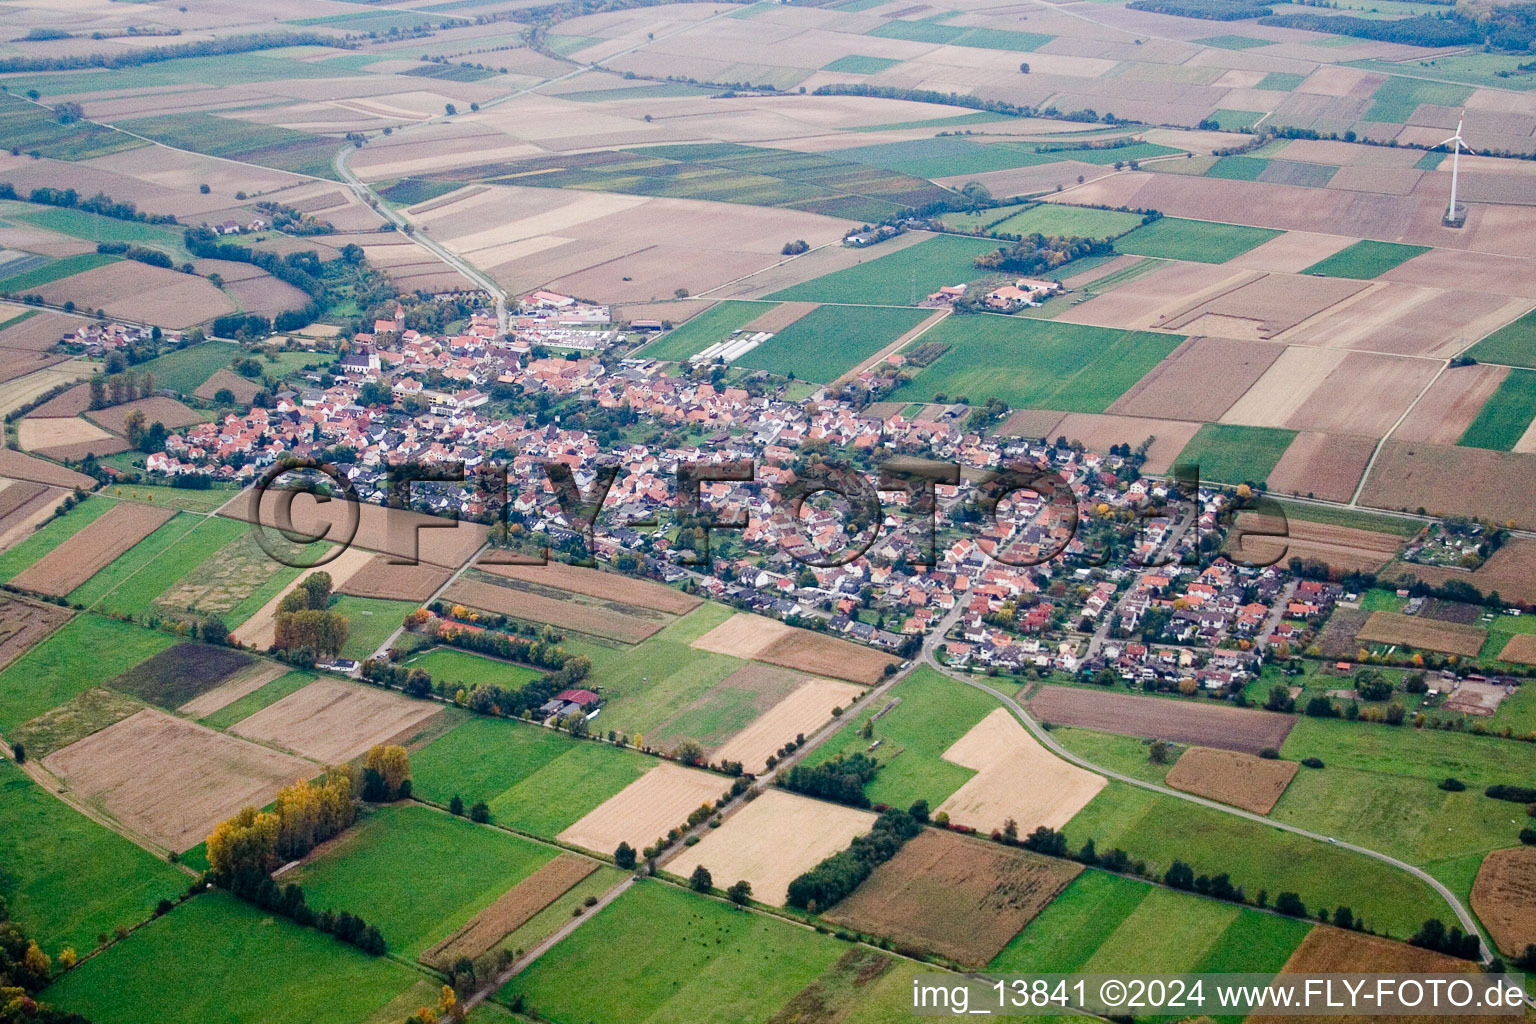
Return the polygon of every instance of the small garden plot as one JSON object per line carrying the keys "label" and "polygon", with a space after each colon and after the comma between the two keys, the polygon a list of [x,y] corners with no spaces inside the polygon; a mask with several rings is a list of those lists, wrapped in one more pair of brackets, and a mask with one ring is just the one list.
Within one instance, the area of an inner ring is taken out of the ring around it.
{"label": "small garden plot", "polygon": [[975,770],[976,774],[935,809],[949,815],[951,821],[986,832],[1001,828],[1011,818],[1023,835],[1041,826],[1059,830],[1107,785],[1107,779],[1056,757],[1039,744],[1005,708],[996,708],[943,753],[944,760]]}
{"label": "small garden plot", "polygon": [[28,778],[22,769],[0,757],[0,863],[6,865],[0,888],[11,915],[44,949],[55,952],[67,945],[83,951],[94,947],[98,933],[148,918],[159,900],[184,893],[189,879],[181,871],[97,822],[87,818]]}
{"label": "small garden plot", "polygon": [[74,618],[43,642],[0,672],[0,733],[32,719],[80,694],[101,680],[117,674],[176,642],[172,637],[127,623],[83,613]]}
{"label": "small garden plot", "polygon": [[[767,759],[798,736],[810,736],[833,717],[833,711],[849,706],[865,693],[858,685],[813,678],[806,680],[768,710],[736,732],[713,752],[717,761],[737,761],[749,773],[760,774],[767,769]],[[724,689],[735,676],[758,671],[773,671],[763,666],[751,666],[735,674],[710,693],[705,699]],[[688,708],[667,726],[686,730]]]}
{"label": "small garden plot", "polygon": [[765,1021],[836,962],[848,948],[831,937],[768,915],[742,913],[728,904],[655,882],[640,882],[502,988],[497,998],[505,1002],[521,996],[524,1006],[547,1019],[605,1024],[647,1024],[684,1020],[699,1024],[739,1024],[744,1021]]}
{"label": "small garden plot", "polygon": [[597,852],[610,853],[623,841],[637,850],[650,844],[676,826],[684,824],[689,814],[703,804],[719,799],[728,788],[726,780],[706,772],[687,769],[671,763],[661,763],[559,834],[559,840]]}
{"label": "small garden plot", "polygon": [[1473,908],[1488,931],[1499,951],[1509,956],[1518,956],[1536,941],[1536,847],[1524,846],[1490,852],[1483,860],[1471,896]]}
{"label": "small garden plot", "polygon": [[164,509],[133,503],[117,503],[102,515],[11,580],[13,585],[53,596],[63,596],[77,588],[176,514],[175,509]]}
{"label": "small garden plot", "polygon": [[1117,240],[1115,249],[1122,253],[1206,263],[1223,263],[1258,246],[1283,233],[1277,230],[1214,222],[1164,217]]}
{"label": "small garden plot", "polygon": [[983,968],[1084,869],[1076,864],[930,829],[906,843],[894,858],[879,866],[859,888],[827,915],[829,920],[864,932],[891,938],[900,948],[935,953],[966,967]]}
{"label": "small garden plot", "polygon": [[1372,614],[1358,634],[1356,639],[1366,644],[1401,645],[1418,649],[1471,657],[1477,656],[1487,638],[1487,631],[1481,628],[1390,612],[1379,611]]}
{"label": "small garden plot", "polygon": [[777,333],[773,337],[732,361],[732,365],[818,382],[830,382],[893,343],[932,315],[926,310],[857,306],[822,305]]}
{"label": "small garden plot", "polygon": [[439,705],[410,699],[393,692],[324,677],[242,721],[231,730],[237,734],[279,745],[326,764],[337,764],[350,760],[376,744],[385,743],[414,730],[444,709]]}
{"label": "small garden plot", "polygon": [[532,622],[537,622],[630,644],[638,643],[657,632],[672,620],[668,615],[621,602],[582,597],[525,583],[515,585],[492,582],[496,577],[472,572],[461,578],[445,591],[443,597],[447,601]]}
{"label": "small garden plot", "polygon": [[571,853],[561,853],[515,885],[451,935],[420,955],[421,963],[446,971],[461,958],[474,959],[493,948],[505,937],[522,926],[598,869],[598,862]]}
{"label": "small garden plot", "polygon": [[103,687],[97,687],[83,692],[64,704],[6,733],[9,742],[21,745],[29,758],[39,759],[143,710],[144,704],[138,700]]}
{"label": "small garden plot", "polygon": [[168,710],[175,709],[203,693],[218,687],[232,676],[253,665],[256,661],[249,655],[228,647],[184,642],[160,652],[107,682],[110,688]]}
{"label": "small garden plot", "polygon": [[722,827],[707,834],[699,844],[686,848],[668,864],[667,871],[687,878],[700,864],[709,871],[717,886],[723,889],[740,879],[751,883],[753,899],[774,906],[783,905],[790,882],[826,858],[847,848],[853,839],[870,831],[876,818],[873,813],[811,799],[771,788],[730,816]]}
{"label": "small garden plot", "polygon": [[7,666],[47,638],[69,620],[71,612],[54,605],[36,602],[17,596],[0,594],[0,668]]}
{"label": "small garden plot", "polygon": [[486,572],[508,579],[610,600],[674,615],[683,615],[702,604],[702,599],[665,585],[617,573],[553,562],[539,566],[489,564],[483,558],[476,566]]}
{"label": "small garden plot", "polygon": [[549,847],[430,808],[404,803],[376,808],[313,859],[283,878],[303,886],[309,902],[317,908],[347,909],[378,926],[394,953],[415,958],[434,942],[451,934],[556,855]]}
{"label": "small garden plot", "polygon": [[1362,240],[1304,269],[1301,273],[1308,274],[1359,279],[1372,279],[1429,250],[1426,246],[1368,240]]}
{"label": "small garden plot", "polygon": [[153,709],[146,709],[44,758],[44,767],[63,778],[74,792],[104,809],[126,827],[173,851],[185,851],[202,842],[216,825],[246,806],[264,807],[283,786],[318,772],[315,764],[222,734]]}
{"label": "small garden plot", "polygon": [[1261,814],[1269,814],[1300,767],[1296,762],[1262,758],[1243,753],[1202,747],[1193,747],[1185,751],[1167,775],[1166,782],[1171,787]]}

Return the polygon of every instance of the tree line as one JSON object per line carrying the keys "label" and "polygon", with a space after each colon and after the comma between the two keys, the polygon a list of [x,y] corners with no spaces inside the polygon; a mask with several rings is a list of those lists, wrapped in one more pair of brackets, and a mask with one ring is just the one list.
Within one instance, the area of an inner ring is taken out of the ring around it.
{"label": "tree line", "polygon": [[255,33],[143,48],[126,48],[109,53],[67,54],[44,56],[13,56],[0,58],[0,73],[75,70],[95,68],[123,68],[190,57],[215,56],[294,46],[314,45],[332,48],[347,46],[333,34],[316,32],[284,32]]}
{"label": "tree line", "polygon": [[[8,908],[4,898],[0,896],[0,1024],[91,1024],[85,1017],[53,1008],[35,998],[52,981],[54,962],[18,924],[10,920]],[[59,957],[60,966],[68,968],[75,964],[74,950],[66,949]]]}
{"label": "tree line", "polygon": [[840,755],[820,764],[812,766],[797,764],[777,780],[779,785],[789,790],[859,808],[869,808],[870,802],[864,791],[865,787],[874,777],[880,764],[862,752],[856,752],[850,755]]}
{"label": "tree line", "polygon": [[890,809],[881,814],[869,833],[855,838],[847,849],[832,855],[793,880],[788,887],[787,906],[818,914],[833,906],[850,894],[881,864],[893,858],[904,844],[922,830],[923,823],[909,811]]}
{"label": "tree line", "polygon": [[114,219],[161,225],[177,224],[177,218],[171,214],[152,214],[138,210],[134,202],[118,201],[101,192],[83,199],[74,188],[59,189],[48,187],[33,188],[25,197],[19,195],[13,184],[0,181],[0,199],[17,200],[23,199],[34,204],[76,209]]}

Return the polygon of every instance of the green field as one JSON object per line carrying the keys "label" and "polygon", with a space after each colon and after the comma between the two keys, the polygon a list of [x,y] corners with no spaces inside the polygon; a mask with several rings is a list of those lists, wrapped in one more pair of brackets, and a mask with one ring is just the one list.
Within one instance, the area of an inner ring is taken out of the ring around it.
{"label": "green field", "polygon": [[329,609],[346,616],[348,624],[347,638],[340,652],[342,657],[361,661],[372,656],[376,651],[402,623],[405,616],[419,606],[412,602],[341,595],[333,600]]}
{"label": "green field", "polygon": [[588,681],[602,685],[607,699],[600,722],[605,730],[612,729],[632,736],[642,735],[659,726],[744,664],[743,660],[690,647],[690,643],[734,614],[734,609],[706,602],[634,647],[568,637],[562,644],[569,652],[589,658],[593,666]]}
{"label": "green field", "polygon": [[92,242],[122,242],[151,247],[164,252],[179,261],[189,260],[190,256],[183,244],[183,228],[150,224],[107,217],[77,209],[32,206],[30,211],[16,218],[27,224]]}
{"label": "green field", "polygon": [[[335,147],[329,139],[284,127],[228,118],[202,112],[185,112],[128,121],[123,124],[124,129],[166,145],[321,178],[337,179],[333,163]],[[345,73],[340,71],[322,72],[326,78]],[[285,61],[287,65],[305,67],[301,61]]]}
{"label": "green field", "polygon": [[1421,103],[1453,107],[1461,107],[1474,91],[1469,87],[1441,82],[1434,82],[1391,74],[1375,91],[1372,104],[1363,116],[1363,120],[1392,123],[1406,123]]}
{"label": "green field", "polygon": [[152,373],[160,386],[188,395],[204,383],[218,370],[226,367],[245,354],[236,344],[221,342],[206,342],[169,352],[137,366],[136,371]]}
{"label": "green field", "polygon": [[306,929],[221,893],[204,894],[149,924],[105,953],[86,962],[51,986],[43,998],[61,1008],[85,1015],[96,1024],[209,1024],[214,1021],[259,1021],[263,1024],[313,1024],[317,1021],[363,1021],[420,977],[414,970],[386,958],[373,958],[315,929]]}
{"label": "green field", "polygon": [[148,504],[178,508],[188,511],[205,513],[213,511],[229,501],[239,490],[234,487],[226,486],[196,489],[156,484],[137,483],[132,485],[114,485],[101,489],[100,494]]}
{"label": "green field", "polygon": [[1174,464],[1195,464],[1199,466],[1201,479],[1220,483],[1237,484],[1249,481],[1262,482],[1273,469],[1298,432],[1285,429],[1208,423],[1203,425],[1176,459]]}
{"label": "green field", "polygon": [[0,672],[0,732],[27,721],[176,643],[175,638],[127,623],[82,612],[55,633]]}
{"label": "green field", "polygon": [[1042,203],[990,226],[990,232],[1023,235],[1038,233],[1042,235],[1091,238],[1111,238],[1138,227],[1141,223],[1141,216],[1132,213],[1048,203]]}
{"label": "green field", "polygon": [[935,136],[916,140],[876,144],[839,151],[838,156],[901,174],[930,179],[948,176],[1047,165],[1064,161],[1071,161],[1102,165],[1120,164],[1184,152],[1178,149],[1151,143],[1130,141],[1115,145],[1103,145],[1101,140],[1068,140],[1048,146],[1038,143],[999,142],[982,144],[957,136]]}
{"label": "green field", "polygon": [[[1099,766],[1146,781],[1163,784],[1175,758],[1171,757],[1166,764],[1153,763],[1150,758],[1150,741],[1133,737],[1078,728],[1055,726],[1051,735],[1068,750]],[[1179,748],[1174,747],[1175,756]]]}
{"label": "green field", "polygon": [[420,668],[430,674],[433,679],[461,685],[470,688],[484,684],[493,684],[516,688],[540,678],[543,673],[538,670],[467,652],[444,648],[439,648],[409,659],[405,664],[411,668]]}
{"label": "green field", "polygon": [[1220,109],[1215,111],[1210,115],[1211,119],[1216,121],[1221,130],[1228,131],[1237,131],[1254,127],[1265,115],[1266,111],[1253,111]]}
{"label": "green field", "polygon": [[1478,361],[1527,368],[1536,368],[1536,309],[1489,335],[1469,349],[1467,354]]}
{"label": "green field", "polygon": [[1223,263],[1283,233],[1270,229],[1168,217],[1164,217],[1117,240],[1116,250],[1123,253],[1208,263]]}
{"label": "green field", "polygon": [[1269,160],[1245,156],[1228,156],[1219,158],[1216,162],[1206,173],[1206,177],[1234,180],[1256,181],[1269,164]]}
{"label": "green field", "polygon": [[32,289],[117,261],[118,257],[94,253],[85,253],[57,259],[40,266],[0,279],[0,291],[19,295]]}
{"label": "green field", "polygon": [[1281,891],[1296,891],[1310,910],[1348,905],[1378,931],[1405,939],[1428,917],[1449,913],[1442,900],[1425,884],[1402,871],[1368,857],[1172,797],[1111,781],[1064,829],[1074,849],[1092,837],[1100,851],[1120,847],[1134,858],[1146,860],[1160,875],[1176,858],[1192,866],[1198,875],[1225,872],[1251,895],[1267,889],[1271,902]]}
{"label": "green field", "polygon": [[556,835],[658,763],[648,756],[604,744],[576,741],[560,733],[527,724],[475,717],[446,733],[413,756],[413,784],[416,795],[444,806],[457,794],[469,805],[484,800],[490,807],[496,823],[544,837]]}
{"label": "green field", "polygon": [[868,261],[790,287],[767,297],[776,300],[833,302],[881,305],[914,305],[913,294],[919,299],[943,285],[951,285],[976,279],[984,275],[974,265],[974,258],[997,250],[998,242],[981,239],[942,235],[882,256],[877,245]]}
{"label": "green field", "polygon": [[1405,538],[1414,536],[1422,529],[1423,523],[1415,519],[1384,515],[1358,509],[1290,501],[1276,499],[1290,518],[1386,533],[1391,533]]}
{"label": "green field", "polygon": [[775,307],[771,304],[741,301],[723,301],[717,303],[638,350],[635,355],[656,359],[681,362],[716,343],[728,339],[732,333]]}
{"label": "green field", "polygon": [[[874,736],[884,741],[872,755],[882,766],[865,791],[872,802],[906,807],[918,799],[926,799],[934,808],[972,777],[976,772],[941,758],[944,751],[999,705],[983,692],[953,681],[924,665],[890,691],[889,699],[900,698],[902,702],[875,723]],[[866,751],[872,741],[859,736],[864,721],[880,711],[888,701],[881,701],[844,726],[834,737],[811,753],[803,763],[811,767],[839,755]]]}
{"label": "green field", "polygon": [[250,530],[249,525],[238,520],[215,517],[179,516],[166,524],[162,530],[184,519],[192,519],[191,528],[156,552],[147,560],[134,557],[139,547],[157,537],[158,531],[97,576],[105,577],[99,587],[95,576],[88,585],[100,589],[102,595],[95,608],[107,614],[138,615],[148,610],[156,598],[218,551]]}
{"label": "green field", "polygon": [[776,1010],[835,962],[847,947],[834,939],[767,915],[742,912],[721,901],[711,900],[653,881],[644,881],[632,888],[503,988],[497,997],[504,1002],[520,994],[541,1018],[560,1024],[642,1024],[687,1020],[692,1024],[734,1024],[771,1019]]}
{"label": "green field", "polygon": [[1459,445],[1505,451],[1511,451],[1536,417],[1536,370],[1512,369],[1486,402],[1458,441]]}
{"label": "green field", "polygon": [[201,720],[202,724],[224,730],[313,682],[317,677],[304,671],[291,671],[229,704]]}
{"label": "green field", "polygon": [[1244,36],[1227,34],[1192,40],[1196,44],[1226,49],[1245,49],[1273,45],[1273,41]]}
{"label": "green field", "polygon": [[1304,269],[1301,273],[1334,277],[1358,279],[1372,279],[1430,249],[1426,246],[1368,240],[1362,240]]}
{"label": "green field", "polygon": [[115,503],[106,500],[88,498],[62,516],[55,518],[14,546],[0,554],[0,582],[8,582],[19,573],[43,557],[113,507]]}
{"label": "green field", "polygon": [[1474,786],[1507,783],[1530,786],[1534,783],[1530,744],[1446,730],[1399,728],[1304,716],[1298,719],[1282,747],[1282,756],[1291,761],[1313,756],[1323,758],[1328,765],[1414,777],[1437,782],[1452,775]]}
{"label": "green field", "polygon": [[201,517],[184,514],[177,514],[69,594],[68,600],[90,609],[112,590],[137,573],[163,552],[204,521]]}
{"label": "green field", "polygon": [[953,402],[967,399],[978,404],[995,397],[1016,409],[1034,408],[1101,413],[1163,359],[1184,339],[1177,335],[1127,331],[1020,317],[978,315],[949,317],[920,338],[922,343],[935,342],[950,345],[946,352],[893,394],[894,400],[939,401],[938,394]]}
{"label": "green field", "polygon": [[824,66],[821,70],[829,72],[868,75],[876,74],[903,63],[899,60],[895,59],[856,55],[846,55]]}
{"label": "green field", "polygon": [[551,859],[557,850],[420,805],[402,804],[375,808],[321,855],[283,878],[301,884],[312,907],[351,910],[379,928],[392,953],[412,959],[459,928],[503,893]]}
{"label": "green field", "polygon": [[1272,72],[1267,74],[1254,88],[1262,90],[1292,92],[1305,81],[1306,75],[1294,73]]}
{"label": "green field", "polygon": [[95,947],[98,933],[112,931],[118,924],[133,925],[148,918],[159,899],[177,896],[188,885],[188,876],[81,814],[38,786],[10,761],[0,757],[0,893],[10,908],[11,917],[52,956],[68,945],[82,954]]}
{"label": "green field", "polygon": [[6,83],[17,95],[0,95],[0,148],[61,160],[84,160],[146,145],[143,141],[83,119],[66,124],[60,122],[49,107],[28,102],[21,98],[27,87],[16,84],[14,79]]}
{"label": "green field", "polygon": [[783,329],[767,341],[734,360],[732,365],[825,383],[852,369],[919,325],[932,314],[926,310],[881,307],[822,305]]}

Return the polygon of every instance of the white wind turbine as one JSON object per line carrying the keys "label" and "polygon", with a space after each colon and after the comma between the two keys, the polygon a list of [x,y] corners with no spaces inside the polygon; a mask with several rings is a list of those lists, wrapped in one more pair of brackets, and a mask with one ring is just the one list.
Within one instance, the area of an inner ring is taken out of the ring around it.
{"label": "white wind turbine", "polygon": [[1466,147],[1461,134],[1464,117],[1459,118],[1455,135],[1439,144],[1441,146],[1454,143],[1453,154],[1453,168],[1449,202],[1445,219],[1445,224],[1458,227],[1461,222],[1457,216],[1457,193],[1459,169],[1459,155],[1464,147],[1471,154],[1471,147]]}

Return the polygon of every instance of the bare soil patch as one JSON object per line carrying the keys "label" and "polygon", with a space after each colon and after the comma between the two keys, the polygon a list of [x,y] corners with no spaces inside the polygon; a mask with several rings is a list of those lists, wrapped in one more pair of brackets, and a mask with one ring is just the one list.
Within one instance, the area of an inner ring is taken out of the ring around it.
{"label": "bare soil patch", "polygon": [[1228,261],[1226,265],[1289,274],[1296,274],[1351,245],[1356,240],[1342,236],[1290,230]]}
{"label": "bare soil patch", "polygon": [[751,884],[753,898],[771,905],[783,905],[789,883],[824,859],[848,847],[854,838],[869,831],[877,817],[871,812],[818,801],[777,789],[769,789],[730,816],[720,828],[709,832],[699,843],[682,851],[667,867],[670,872],[687,877],[699,864],[704,866],[722,889],[743,878]]}
{"label": "bare soil patch", "polygon": [[815,302],[788,301],[767,309],[764,313],[743,326],[742,330],[749,332],[776,332],[781,331],[793,323],[801,319],[820,304]]}
{"label": "bare soil patch", "polygon": [[1005,709],[998,707],[942,753],[945,760],[975,770],[976,774],[934,810],[946,812],[952,821],[985,832],[1002,828],[1008,819],[1013,819],[1023,835],[1040,826],[1060,829],[1108,783],[1104,777],[1071,764],[1050,753]]}
{"label": "bare soil patch", "polygon": [[1150,474],[1166,473],[1173,461],[1198,431],[1200,424],[1195,422],[1102,414],[1073,413],[1064,417],[1051,430],[1051,438],[1066,436],[1069,440],[1081,441],[1088,450],[1102,452],[1117,444],[1128,444],[1134,449],[1149,438],[1155,439],[1148,449],[1143,471]]}
{"label": "bare soil patch", "polygon": [[1343,361],[1345,353],[1331,350],[1292,347],[1285,349],[1274,362],[1220,418],[1220,422],[1256,426],[1283,427],[1312,394]]}
{"label": "bare soil patch", "polygon": [[177,510],[127,502],[117,504],[14,578],[12,582],[15,586],[54,596],[67,595],[174,516]]}
{"label": "bare soil patch", "polygon": [[206,401],[214,401],[220,390],[229,390],[237,404],[248,404],[262,388],[259,384],[227,369],[220,369],[193,392],[195,396]]}
{"label": "bare soil patch", "polygon": [[662,614],[611,601],[564,599],[549,597],[524,587],[504,586],[473,579],[460,578],[444,592],[444,600],[529,621],[547,623],[562,628],[632,644],[638,643],[666,626],[671,618]]}
{"label": "bare soil patch", "polygon": [[755,656],[759,660],[820,676],[826,676],[872,686],[883,678],[887,667],[897,664],[897,659],[864,646],[811,631],[787,627],[791,631],[774,641]]}
{"label": "bare soil patch", "polygon": [[704,803],[716,801],[728,789],[723,780],[714,775],[662,762],[559,834],[559,840],[597,852],[610,853],[623,841],[638,849],[648,846],[673,827],[684,824],[689,814]]}
{"label": "bare soil patch", "polygon": [[570,853],[561,853],[501,896],[452,935],[425,951],[419,958],[425,965],[445,970],[462,957],[474,959],[493,948],[501,939],[524,924],[597,869],[598,862]]}
{"label": "bare soil patch", "polygon": [[894,858],[879,866],[859,888],[827,915],[829,920],[865,932],[891,937],[899,949],[936,953],[967,968],[980,968],[987,964],[1083,870],[1080,865],[929,828],[903,846]]}
{"label": "bare soil patch", "polygon": [[414,565],[400,565],[392,563],[386,555],[375,555],[336,588],[340,592],[357,596],[422,602],[426,600],[446,582],[451,574],[447,569],[424,564]]}
{"label": "bare soil patch", "polygon": [[1271,493],[1289,493],[1329,500],[1346,502],[1351,499],[1375,446],[1375,441],[1371,437],[1304,431],[1295,438],[1268,477],[1267,483]]}
{"label": "bare soil patch", "polygon": [[1476,657],[1487,637],[1487,631],[1481,628],[1392,612],[1374,611],[1356,637],[1364,643],[1379,643],[1409,646],[1418,649]]}
{"label": "bare soil patch", "polygon": [[1216,338],[1197,338],[1184,343],[1109,407],[1110,414],[1190,421],[1217,421],[1268,371],[1285,350],[1281,345]]}
{"label": "bare soil patch", "polygon": [[31,497],[17,505],[0,517],[0,550],[7,550],[30,535],[52,515],[67,493],[63,488],[43,487],[41,491],[32,492],[31,487],[39,486],[30,482],[10,481],[11,489],[18,489],[18,496],[31,493]]}
{"label": "bare soil patch", "polygon": [[352,759],[376,744],[387,742],[442,712],[441,706],[412,699],[387,691],[324,677],[238,723],[231,731],[258,740],[273,743],[327,764],[338,764]]}
{"label": "bare soil patch", "polygon": [[61,306],[69,300],[84,308],[103,309],[110,316],[182,329],[234,311],[234,303],[206,279],[123,259],[43,286],[39,290],[47,303]]}
{"label": "bare soil patch", "polygon": [[231,677],[253,666],[255,662],[251,656],[233,648],[195,643],[183,643],[156,654],[109,681],[108,687],[169,710],[179,707],[195,697],[219,686]]}
{"label": "bare soil patch", "polygon": [[72,790],[99,806],[129,828],[170,849],[183,852],[203,841],[214,826],[247,806],[265,807],[282,787],[315,774],[315,765],[296,757],[228,736],[154,709],[146,709],[44,758],[43,766],[66,781]]}
{"label": "bare soil patch", "polygon": [[65,488],[85,487],[89,488],[95,485],[94,479],[84,474],[4,447],[0,452],[0,476],[20,480],[27,480]]}
{"label": "bare soil patch", "polygon": [[1470,366],[1447,368],[1423,395],[1392,436],[1398,441],[1415,441],[1454,445],[1470,425],[1488,399],[1497,389],[1509,372],[1507,367],[1482,364],[1475,364]]}
{"label": "bare soil patch", "polygon": [[1536,847],[1523,846],[1489,852],[1481,864],[1471,896],[1473,908],[1501,952],[1509,956],[1517,956],[1536,940]]}
{"label": "bare soil patch", "polygon": [[1268,340],[1308,318],[1362,290],[1367,286],[1359,281],[1336,278],[1319,278],[1280,274],[1267,274],[1164,315],[1153,325],[1168,330],[1181,330],[1209,316],[1253,322],[1257,340]]}
{"label": "bare soil patch", "polygon": [[41,419],[75,417],[80,415],[88,410],[90,401],[90,388],[88,384],[82,384],[68,390],[33,409],[27,416]]}
{"label": "bare soil patch", "polygon": [[1269,563],[1278,557],[1282,566],[1296,557],[1323,561],[1340,574],[1361,571],[1377,571],[1394,557],[1402,542],[1396,535],[1319,523],[1287,517],[1284,526],[1287,536],[1270,538],[1259,534],[1278,534],[1282,525],[1278,518],[1251,513],[1241,513],[1238,518],[1239,528],[1256,531],[1253,535],[1245,534],[1234,552],[1257,564]]}
{"label": "bare soil patch", "polygon": [[1267,759],[1239,752],[1192,746],[1184,752],[1167,776],[1167,784],[1174,788],[1264,815],[1270,812],[1298,770],[1297,762]]}
{"label": "bare soil patch", "polygon": [[675,615],[685,614],[702,603],[702,599],[654,582],[616,573],[552,562],[542,565],[500,565],[489,563],[482,559],[476,566],[484,571],[504,578],[614,601]]}
{"label": "bare soil patch", "polygon": [[66,609],[9,594],[0,594],[0,668],[9,665],[49,636],[70,619],[72,613]]}
{"label": "bare soil patch", "polygon": [[[478,523],[453,521],[360,502],[356,507],[357,523],[351,546],[455,569],[467,562],[486,541],[487,527]],[[261,502],[258,518],[255,491],[247,491],[220,511],[221,515],[261,524],[269,531],[288,524],[293,531],[311,537],[323,535],[340,543],[347,540],[350,515],[346,501],[317,502],[314,496],[300,491],[291,500],[289,524],[279,522],[282,494],[274,487]]]}
{"label": "bare soil patch", "polygon": [[18,424],[18,442],[27,451],[50,452],[62,448],[99,441],[116,441],[112,434],[78,416],[43,418],[29,415]]}
{"label": "bare soil patch", "polygon": [[[833,708],[845,708],[862,696],[864,689],[854,684],[814,678],[806,681],[714,751],[717,761],[739,761],[748,773],[759,774],[766,770],[766,759],[800,734],[809,735],[831,718]],[[721,683],[726,686],[734,676],[763,666],[749,666]]]}
{"label": "bare soil patch", "polygon": [[46,310],[42,310],[20,323],[0,331],[0,348],[40,352],[50,348],[87,321],[83,318]]}
{"label": "bare soil patch", "polygon": [[[998,435],[1009,437],[1044,438],[1054,438],[1053,429],[1063,418],[1064,414],[1058,411],[1046,410],[1016,410],[995,430]],[[898,403],[898,412],[904,407]]]}
{"label": "bare soil patch", "polygon": [[1184,744],[1208,746],[1256,754],[1266,748],[1280,749],[1295,720],[1295,716],[1202,703],[1192,700],[1097,692],[1073,688],[1047,685],[1029,702],[1032,712],[1040,720],[1145,738],[1158,738]]}
{"label": "bare soil patch", "polygon": [[290,669],[284,665],[263,660],[255,663],[248,670],[238,673],[232,678],[214,688],[200,694],[176,709],[179,714],[196,719],[204,718],[287,673]]}
{"label": "bare soil patch", "polygon": [[1536,526],[1536,515],[1528,498],[1536,489],[1536,459],[1524,455],[1472,448],[1388,439],[1384,442],[1362,493],[1361,503],[1381,508],[1413,511],[1421,507],[1432,515],[1465,514],[1529,529]]}
{"label": "bare soil patch", "polygon": [[1514,663],[1530,665],[1536,665],[1536,634],[1513,634],[1497,656],[1498,660]]}
{"label": "bare soil patch", "polygon": [[792,628],[776,620],[747,613],[738,613],[690,643],[695,648],[745,659],[752,659],[790,632]]}
{"label": "bare soil patch", "polygon": [[1292,429],[1381,437],[1394,425],[1408,407],[1433,379],[1440,367],[1428,360],[1350,351],[1283,424]]}
{"label": "bare soil patch", "polygon": [[135,411],[143,413],[145,427],[158,422],[173,430],[203,422],[203,417],[175,399],[157,396],[138,400],[107,408],[88,412],[86,417],[98,425],[117,434],[127,434],[127,418]]}

